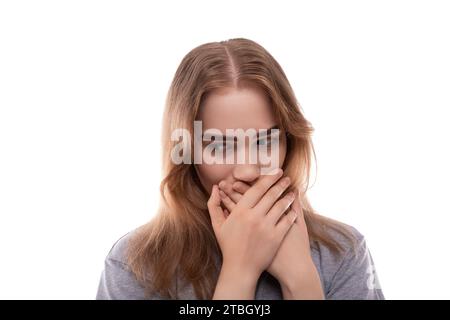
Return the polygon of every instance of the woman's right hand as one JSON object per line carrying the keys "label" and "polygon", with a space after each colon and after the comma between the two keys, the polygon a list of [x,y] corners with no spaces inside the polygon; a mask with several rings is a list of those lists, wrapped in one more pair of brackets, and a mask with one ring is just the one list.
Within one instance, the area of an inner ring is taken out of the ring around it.
{"label": "woman's right hand", "polygon": [[295,221],[296,215],[294,211],[284,216],[285,209],[290,206],[296,196],[292,192],[280,199],[278,199],[291,183],[288,177],[280,179],[283,171],[279,168],[277,174],[261,176],[256,183],[247,190],[239,202],[228,215],[220,206],[221,198],[218,187],[214,184],[208,203],[208,208],[211,218],[213,229],[222,252],[223,262],[222,268],[228,268],[242,276],[246,275],[257,280],[262,272],[270,265],[285,236]]}

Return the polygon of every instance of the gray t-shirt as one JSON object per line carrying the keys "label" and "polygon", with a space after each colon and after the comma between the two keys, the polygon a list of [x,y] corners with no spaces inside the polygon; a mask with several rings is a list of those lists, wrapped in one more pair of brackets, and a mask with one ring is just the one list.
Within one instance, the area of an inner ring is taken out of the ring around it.
{"label": "gray t-shirt", "polygon": [[[356,229],[352,228],[357,240],[356,252],[350,248],[350,242],[337,232],[333,232],[334,237],[346,248],[346,253],[337,257],[325,246],[311,247],[311,254],[321,280],[325,295],[325,299],[384,299],[375,269],[373,261],[364,237]],[[114,243],[105,260],[105,266],[101,276],[96,299],[100,300],[107,299],[136,300],[148,299],[144,295],[144,288],[139,284],[134,275],[130,270],[124,258],[124,253],[129,239],[133,231],[126,234]],[[255,293],[255,300],[277,299],[283,299],[281,289],[277,280],[264,270],[258,281]],[[191,284],[176,279],[177,299],[197,300]],[[155,293],[150,299],[155,300],[165,299]]]}

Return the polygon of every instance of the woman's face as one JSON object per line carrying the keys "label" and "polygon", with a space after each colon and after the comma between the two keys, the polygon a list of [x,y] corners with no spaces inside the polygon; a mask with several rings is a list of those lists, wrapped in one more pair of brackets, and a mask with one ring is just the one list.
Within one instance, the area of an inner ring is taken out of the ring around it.
{"label": "woman's face", "polygon": [[[228,88],[216,89],[208,94],[203,101],[196,120],[202,122],[202,132],[212,128],[220,130],[226,136],[226,129],[241,129],[245,131],[249,129],[254,129],[258,134],[260,129],[268,129],[278,125],[275,118],[270,101],[264,92],[259,88],[251,86],[242,89]],[[245,161],[240,163],[235,159],[232,164],[208,164],[203,160],[201,164],[196,164],[195,167],[201,182],[207,191],[210,192],[213,184],[218,184],[223,180],[231,184],[237,181],[241,181],[251,185],[256,181],[259,176],[267,171],[259,170],[264,167],[282,167],[286,154],[286,138],[283,129],[279,127],[279,141],[278,145],[272,145],[272,149],[278,147],[278,154],[272,151],[269,155],[270,163],[268,166],[266,160],[262,163],[258,157],[258,161],[249,161],[249,153],[251,148],[255,148],[255,144],[246,139],[242,152],[245,152]],[[265,138],[261,135],[262,139],[255,143],[258,144],[270,143],[270,138]],[[203,147],[215,142],[209,141],[203,142]],[[235,153],[237,152],[236,146]]]}

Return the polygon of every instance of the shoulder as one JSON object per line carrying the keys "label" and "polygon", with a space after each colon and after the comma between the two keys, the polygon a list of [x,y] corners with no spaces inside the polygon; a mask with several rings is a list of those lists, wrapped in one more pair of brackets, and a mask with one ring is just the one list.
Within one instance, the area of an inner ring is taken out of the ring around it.
{"label": "shoulder", "polygon": [[134,274],[129,267],[126,260],[128,244],[135,230],[128,232],[115,241],[109,251],[105,259],[104,268],[102,272],[96,298],[100,300],[109,299],[132,300],[149,299],[158,299],[157,295],[147,297],[143,286],[138,281]]}
{"label": "shoulder", "polygon": [[136,231],[136,229],[134,229],[124,234],[114,241],[105,259],[109,259],[120,263],[124,265],[127,265],[127,260],[126,255],[129,243],[130,240]]}
{"label": "shoulder", "polygon": [[377,275],[375,271],[374,263],[367,245],[366,237],[356,228],[347,224],[340,223],[348,233],[348,235],[333,229],[329,229],[329,234],[342,248],[340,253],[336,254],[325,245],[319,244],[316,249],[312,251],[313,258],[318,268],[321,275],[325,292],[328,299],[379,299],[383,298]]}
{"label": "shoulder", "polygon": [[325,230],[328,238],[340,246],[339,252],[334,251],[330,247],[319,241],[314,242],[311,247],[313,254],[319,255],[322,259],[326,259],[331,264],[337,264],[347,256],[354,254],[356,255],[358,251],[360,251],[361,247],[365,245],[366,239],[364,235],[356,228],[345,223],[330,219],[329,220],[340,226],[340,230],[327,226]]}
{"label": "shoulder", "polygon": [[366,238],[357,228],[351,225],[339,221],[333,220],[342,227],[342,229],[348,234],[344,234],[343,232],[336,230],[332,228],[328,228],[327,230],[331,238],[332,238],[338,243],[342,246],[343,252],[349,252],[357,246],[365,242]]}

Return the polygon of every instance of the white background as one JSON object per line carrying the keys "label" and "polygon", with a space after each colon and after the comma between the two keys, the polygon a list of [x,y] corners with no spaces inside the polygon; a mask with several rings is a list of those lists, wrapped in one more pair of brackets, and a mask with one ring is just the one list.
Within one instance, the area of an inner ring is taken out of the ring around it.
{"label": "white background", "polygon": [[112,245],[119,237],[150,219],[157,209],[160,175],[160,125],[165,96],[174,73],[183,56],[198,44],[238,37],[249,38],[263,45],[281,64],[289,79],[307,117],[315,127],[314,140],[318,162],[317,173],[310,195],[313,206],[321,213],[353,225],[366,236],[387,299],[449,299],[449,206],[450,156],[449,148],[450,68],[450,13],[448,1],[270,1],[230,1],[219,3],[207,1],[110,1],[1,1],[0,11],[0,299],[94,299],[104,259]]}

